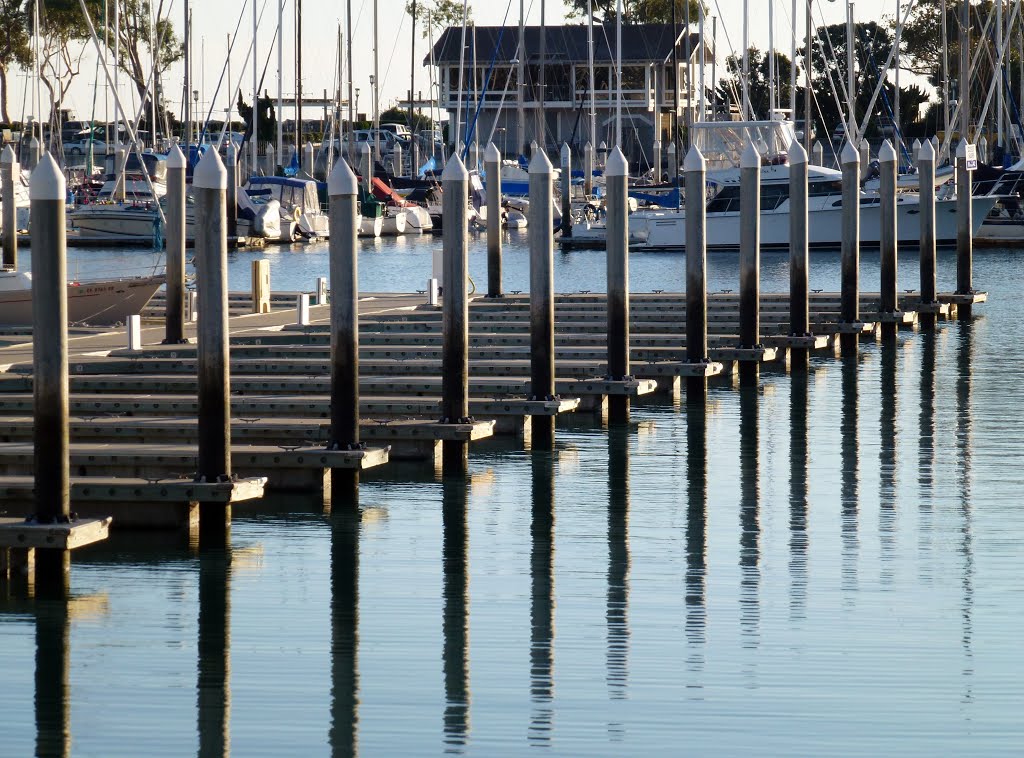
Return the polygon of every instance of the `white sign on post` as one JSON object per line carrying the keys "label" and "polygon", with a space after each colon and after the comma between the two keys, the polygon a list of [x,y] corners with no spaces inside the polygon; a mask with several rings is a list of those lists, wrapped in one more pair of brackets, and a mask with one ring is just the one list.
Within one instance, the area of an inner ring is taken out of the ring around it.
{"label": "white sign on post", "polygon": [[977,148],[975,144],[968,144],[965,146],[966,168],[968,171],[972,171],[976,170],[978,165],[977,152]]}

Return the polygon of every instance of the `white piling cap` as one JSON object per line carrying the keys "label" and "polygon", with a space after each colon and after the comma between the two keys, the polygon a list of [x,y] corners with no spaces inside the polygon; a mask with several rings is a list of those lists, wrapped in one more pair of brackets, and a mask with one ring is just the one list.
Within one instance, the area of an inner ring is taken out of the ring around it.
{"label": "white piling cap", "polygon": [[858,151],[849,140],[847,140],[841,152],[840,158],[842,164],[860,163],[860,155]]}
{"label": "white piling cap", "polygon": [[528,174],[553,174],[553,167],[544,150],[536,149],[533,154],[528,170]]}
{"label": "white piling cap", "polygon": [[706,162],[703,155],[696,145],[692,145],[685,157],[683,163],[683,170],[687,172],[704,171],[706,167]]}
{"label": "white piling cap", "polygon": [[65,178],[56,162],[50,153],[45,152],[30,176],[29,186],[30,200],[64,200],[66,196],[66,185]]}
{"label": "white piling cap", "polygon": [[369,141],[365,141],[360,144],[360,153],[366,155],[364,154],[369,154],[371,150],[370,146]]}
{"label": "white piling cap", "polygon": [[221,190],[226,189],[227,183],[227,172],[216,149],[207,149],[193,171],[193,186],[199,188]]}
{"label": "white piling cap", "polygon": [[560,151],[560,155],[561,161],[563,165],[568,163],[571,159],[571,149],[569,145],[564,141]]}
{"label": "white piling cap", "polygon": [[38,139],[33,135],[29,143],[33,148],[38,147],[40,143]]}
{"label": "white piling cap", "polygon": [[657,139],[655,139],[652,144],[653,149],[657,149],[656,150],[661,148],[661,141]]}
{"label": "white piling cap", "polygon": [[449,159],[445,166],[441,176],[442,182],[459,181],[464,182],[468,182],[468,172],[459,154],[455,153]]}
{"label": "white piling cap", "polygon": [[304,147],[304,150],[308,152],[312,152],[314,148],[312,142],[308,140]]}
{"label": "white piling cap", "polygon": [[916,149],[915,150],[920,148],[922,144],[920,140],[916,138],[915,139],[912,144],[912,149]]}
{"label": "white piling cap", "polygon": [[674,140],[669,143],[668,149],[667,147],[667,152],[672,153],[676,153],[677,149],[675,141]]}
{"label": "white piling cap", "polygon": [[485,162],[492,163],[500,163],[501,159],[501,153],[493,142],[489,142],[485,149]]}
{"label": "white piling cap", "polygon": [[891,143],[887,138],[883,142],[878,151],[878,159],[879,163],[895,163],[897,158],[896,152]]}
{"label": "white piling cap", "polygon": [[[616,176],[614,177],[628,176],[628,163],[620,148],[616,145],[609,154],[606,164],[605,171],[605,176]],[[530,169],[533,174],[533,165],[531,164]]]}
{"label": "white piling cap", "polygon": [[226,150],[226,157],[228,164],[235,164],[237,157],[237,150],[235,145],[234,140],[229,138],[229,141]]}
{"label": "white piling cap", "polygon": [[607,144],[603,139],[599,145],[599,149],[603,151],[608,149],[607,148]]}
{"label": "white piling cap", "polygon": [[10,144],[7,144],[4,148],[2,152],[0,152],[0,164],[14,164],[16,161],[16,156]]}
{"label": "white piling cap", "polygon": [[792,165],[807,163],[808,159],[807,153],[799,141],[794,139],[791,143],[788,152],[788,162]]}
{"label": "white piling cap", "polygon": [[925,140],[921,145],[917,160],[934,161],[936,153],[931,141],[932,140]]}
{"label": "white piling cap", "polygon": [[965,138],[962,138],[957,147],[956,154],[956,158],[966,158],[968,144]]}
{"label": "white piling cap", "polygon": [[585,152],[586,151],[591,151],[593,150],[593,146],[591,142],[589,141],[588,140],[584,147]]}
{"label": "white piling cap", "polygon": [[358,192],[358,179],[355,174],[349,166],[345,159],[338,160],[328,178],[328,197],[335,197],[345,195],[356,195]]}
{"label": "white piling cap", "polygon": [[179,169],[177,170],[186,169],[186,163],[185,156],[179,147],[175,142],[168,154],[166,164],[166,168],[170,170]]}
{"label": "white piling cap", "polygon": [[740,168],[759,168],[761,165],[761,156],[753,142],[749,141],[741,156],[740,163]]}

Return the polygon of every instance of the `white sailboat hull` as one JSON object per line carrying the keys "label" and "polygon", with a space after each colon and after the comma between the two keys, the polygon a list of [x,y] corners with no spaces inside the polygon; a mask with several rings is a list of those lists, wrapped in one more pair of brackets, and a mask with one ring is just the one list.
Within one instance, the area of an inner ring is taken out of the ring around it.
{"label": "white sailboat hull", "polygon": [[[76,283],[69,283],[67,289],[68,322],[75,325],[82,324],[101,326],[125,323],[130,315],[138,315],[164,282],[163,276]],[[0,326],[20,326],[32,324],[32,290],[28,275],[16,275],[29,282],[28,288],[21,286],[10,289],[0,289]]]}

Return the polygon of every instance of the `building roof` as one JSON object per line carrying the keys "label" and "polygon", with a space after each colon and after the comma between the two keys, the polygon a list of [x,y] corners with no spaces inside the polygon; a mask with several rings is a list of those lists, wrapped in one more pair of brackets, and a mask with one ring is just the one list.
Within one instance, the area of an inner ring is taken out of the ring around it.
{"label": "building roof", "polygon": [[[624,63],[641,63],[662,62],[671,57],[674,37],[672,24],[637,24],[622,26],[622,59]],[[474,36],[476,41],[478,65],[487,66],[497,47],[496,62],[507,64],[515,58],[518,41],[518,25],[504,26],[471,26],[466,29],[467,63],[470,59]],[[588,62],[587,25],[546,26],[545,64]],[[433,48],[433,60],[436,65],[450,65],[459,63],[459,49],[462,37],[462,26],[447,28]],[[593,31],[595,63],[614,63],[616,31],[614,24],[595,25]],[[524,43],[527,63],[540,64],[541,26],[527,26],[524,30]],[[700,35],[696,33],[687,34],[680,28],[679,59],[685,60],[690,51],[699,55]],[[423,63],[428,66],[433,61],[428,53]],[[710,45],[706,45],[708,60],[713,54]]]}

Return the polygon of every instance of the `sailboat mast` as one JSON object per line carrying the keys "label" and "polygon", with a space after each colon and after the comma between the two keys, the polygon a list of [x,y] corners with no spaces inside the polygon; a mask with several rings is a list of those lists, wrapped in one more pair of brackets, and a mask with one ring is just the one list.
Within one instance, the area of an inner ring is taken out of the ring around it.
{"label": "sailboat mast", "polygon": [[742,102],[743,120],[746,121],[750,120],[751,114],[749,84],[749,4],[748,0],[744,0],[743,7],[743,16],[742,33],[743,37],[742,64]]}
{"label": "sailboat mast", "polygon": [[149,17],[149,30],[153,84],[153,88],[150,94],[151,108],[151,117],[150,132],[151,146],[155,151],[157,147],[157,94],[159,90],[159,75],[157,66],[158,60],[158,51],[155,44],[156,36],[156,25],[154,19],[154,10],[151,3]]}
{"label": "sailboat mast", "polygon": [[258,164],[258,116],[259,110],[258,103],[259,95],[258,90],[259,84],[258,79],[259,73],[257,49],[258,9],[256,0],[253,0],[253,32],[252,55],[253,60],[252,77],[253,84],[251,150],[250,172],[255,174],[255,169]]}
{"label": "sailboat mast", "polygon": [[706,104],[706,82],[705,78],[706,58],[705,33],[706,22],[705,11],[703,3],[698,3],[699,22],[698,34],[700,47],[699,68],[699,110],[698,119],[701,123],[706,120],[707,113]]}
{"label": "sailboat mast", "polygon": [[379,55],[378,50],[379,46],[378,33],[378,0],[374,0],[373,5],[373,33],[374,69],[373,90],[372,94],[373,100],[374,155],[375,160],[381,159],[380,152],[379,129]]}
{"label": "sailboat mast", "polygon": [[302,40],[302,0],[296,0],[296,14],[295,18],[296,34],[296,139],[295,148],[297,154],[303,143],[303,132],[304,122],[302,114],[303,100],[302,55],[303,51]]}
{"label": "sailboat mast", "polygon": [[[191,97],[191,37],[190,0],[184,0],[184,30],[183,34],[184,68],[183,96],[185,128],[185,144],[190,145],[193,139],[192,126]],[[188,151],[186,147],[186,159]]]}
{"label": "sailboat mast", "polygon": [[616,19],[616,71],[617,75],[616,92],[616,128],[615,132],[616,138],[615,142],[616,146],[622,149],[622,40],[622,24],[623,4],[623,0],[617,0]]}
{"label": "sailboat mast", "polygon": [[768,52],[768,70],[769,112],[768,114],[769,120],[773,120],[777,109],[776,80],[776,65],[774,35],[775,27],[774,12],[775,0],[768,0],[768,31],[769,35]]}
{"label": "sailboat mast", "polygon": [[546,94],[546,1],[541,0],[540,53],[539,94],[539,107],[537,112],[538,124],[537,136],[541,151],[545,151],[547,133],[546,126],[545,104]]}
{"label": "sailboat mast", "polygon": [[[672,142],[675,146],[675,152],[678,161],[679,151],[679,136],[678,119],[680,107],[679,94],[680,89],[679,80],[678,47],[679,34],[676,5],[673,1],[671,18],[673,39],[672,60],[673,73],[672,77],[673,87],[673,111],[671,120],[672,128]],[[670,176],[676,176],[676,167],[672,166],[670,170]]]}
{"label": "sailboat mast", "polygon": [[947,23],[947,0],[942,0],[941,5],[942,61],[942,82],[944,133],[946,136],[943,143],[948,143],[950,131],[949,86],[948,34]]}
{"label": "sailboat mast", "polygon": [[416,137],[416,131],[414,117],[414,97],[415,85],[416,31],[417,5],[416,0],[412,0],[411,8],[412,12],[411,47],[410,78],[409,101],[408,117],[409,123],[409,129],[414,141]]}
{"label": "sailboat mast", "polygon": [[352,53],[352,13],[351,0],[346,0],[346,25],[347,53],[347,74],[348,110],[349,160],[353,163],[355,154],[354,127],[355,116],[352,72],[353,68]]}
{"label": "sailboat mast", "polygon": [[[122,117],[119,95],[120,45],[120,4],[121,0],[114,0],[114,92],[115,114],[115,143],[121,144],[120,132]],[[38,33],[38,0],[36,0],[35,7],[37,27]]]}
{"label": "sailboat mast", "polygon": [[525,38],[524,0],[520,0],[519,32],[518,37],[517,75],[518,91],[517,107],[518,113],[518,137],[522,152],[526,153],[527,140],[526,135],[525,102],[525,59],[526,55]]}
{"label": "sailboat mast", "polygon": [[277,100],[277,111],[276,116],[277,120],[276,139],[276,161],[280,164],[283,159],[282,155],[283,151],[283,43],[283,15],[285,0],[278,0],[278,20],[277,59],[278,63]]}
{"label": "sailboat mast", "polygon": [[997,144],[1001,146],[1004,144],[1004,96],[1002,78],[1004,64],[1003,53],[1003,6],[1004,0],[997,0],[996,15],[996,39],[998,70],[996,74],[998,79],[997,90]]}
{"label": "sailboat mast", "polygon": [[960,49],[959,93],[961,128],[961,139],[970,140],[970,94],[969,90],[970,76],[969,52],[970,40],[970,3],[964,0],[961,10]]}
{"label": "sailboat mast", "polygon": [[848,116],[848,124],[846,132],[848,140],[852,145],[857,146],[857,128],[855,106],[856,99],[855,94],[855,76],[854,37],[854,5],[851,1],[847,7],[847,76]]}
{"label": "sailboat mast", "polygon": [[811,156],[811,137],[813,120],[812,105],[812,77],[813,39],[814,33],[811,0],[806,0],[805,25],[805,51],[803,64],[805,80],[804,105],[804,146],[807,156]]}
{"label": "sailboat mast", "polygon": [[894,43],[896,47],[894,81],[894,120],[895,126],[894,135],[896,142],[897,165],[899,165],[902,154],[901,106],[900,99],[901,95],[900,84],[900,51],[902,28],[900,5],[901,0],[896,0],[896,26]]}
{"label": "sailboat mast", "polygon": [[587,14],[588,18],[587,35],[589,95],[589,140],[592,144],[596,143],[596,118],[595,95],[594,51],[593,34],[593,9],[592,0],[588,0],[587,5]]}
{"label": "sailboat mast", "polygon": [[797,0],[792,0],[790,20],[791,26],[791,47],[790,66],[791,70],[790,83],[790,96],[789,101],[790,117],[795,123],[796,119],[796,100],[797,78],[796,60],[797,54]]}

